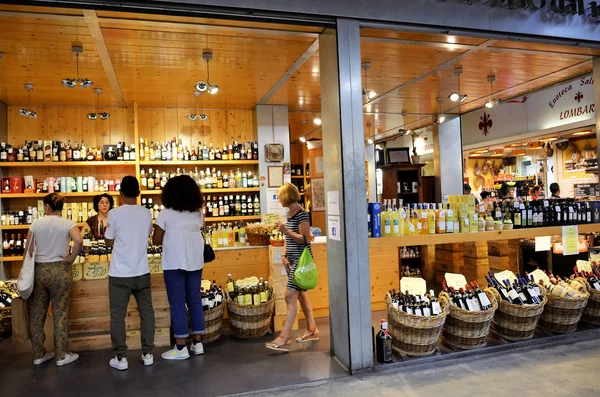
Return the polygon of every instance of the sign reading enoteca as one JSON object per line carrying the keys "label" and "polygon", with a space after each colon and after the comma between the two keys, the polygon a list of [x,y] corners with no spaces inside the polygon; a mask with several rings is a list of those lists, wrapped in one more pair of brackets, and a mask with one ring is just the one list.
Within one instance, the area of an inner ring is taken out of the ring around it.
{"label": "sign reading enoteca", "polygon": [[596,107],[594,100],[594,77],[589,75],[532,94],[532,95],[505,102],[492,109],[483,108],[461,116],[463,139],[463,145],[466,146],[483,143],[526,133],[541,132],[559,127],[576,128],[589,124],[594,124]]}

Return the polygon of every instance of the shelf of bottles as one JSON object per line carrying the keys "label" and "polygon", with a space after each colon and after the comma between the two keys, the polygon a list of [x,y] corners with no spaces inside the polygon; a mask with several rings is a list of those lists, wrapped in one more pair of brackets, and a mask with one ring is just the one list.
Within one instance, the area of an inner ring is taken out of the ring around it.
{"label": "shelf of bottles", "polygon": [[[57,192],[65,197],[93,197],[99,194],[107,194],[113,196],[119,196],[120,192],[118,191],[98,191],[94,192],[70,192],[66,193],[62,192]],[[2,195],[3,199],[31,198],[41,198],[45,197],[48,193],[19,193]]]}
{"label": "shelf of bottles", "polygon": [[134,144],[128,145],[123,142],[108,146],[106,153],[102,147],[86,147],[83,140],[80,145],[77,141],[72,145],[70,140],[66,142],[37,140],[39,141],[25,141],[24,145],[14,147],[4,142],[0,142],[0,166],[15,167],[35,167],[58,166],[62,167],[84,165],[99,166],[122,165],[135,165],[136,155]]}
{"label": "shelf of bottles", "polygon": [[183,140],[174,138],[170,141],[161,143],[147,140],[149,138],[140,138],[140,165],[161,165],[166,163],[176,165],[194,164],[194,163],[210,165],[223,164],[258,164],[258,144],[256,141],[252,142],[240,143],[236,140],[228,145],[224,142],[222,147],[213,147],[212,143],[200,142],[190,148],[181,141]]}

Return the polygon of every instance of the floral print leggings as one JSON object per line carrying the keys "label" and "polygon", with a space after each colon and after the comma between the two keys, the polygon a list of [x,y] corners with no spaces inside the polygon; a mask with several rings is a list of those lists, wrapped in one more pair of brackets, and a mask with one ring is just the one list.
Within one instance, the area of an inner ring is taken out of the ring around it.
{"label": "floral print leggings", "polygon": [[48,311],[49,303],[52,302],[54,325],[55,359],[60,360],[64,359],[68,346],[68,314],[72,285],[72,273],[71,266],[67,261],[45,263],[35,263],[35,277],[33,290],[29,299],[30,333],[33,349],[34,359],[44,358],[46,351],[44,345],[46,337],[44,327]]}

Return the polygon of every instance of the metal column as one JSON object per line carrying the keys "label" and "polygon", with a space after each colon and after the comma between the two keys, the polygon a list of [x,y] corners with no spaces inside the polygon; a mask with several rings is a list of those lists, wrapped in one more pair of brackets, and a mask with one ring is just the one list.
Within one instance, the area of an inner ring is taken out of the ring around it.
{"label": "metal column", "polygon": [[[320,67],[321,79],[325,189],[326,199],[336,192],[339,196],[339,211],[332,205],[327,204],[328,228],[328,271],[332,351],[337,359],[352,373],[373,367],[370,281],[368,245],[365,159],[362,102],[360,44],[359,22],[351,20],[338,19],[337,30],[329,29],[320,36]],[[339,223],[339,240],[332,238],[331,231],[332,220]]]}

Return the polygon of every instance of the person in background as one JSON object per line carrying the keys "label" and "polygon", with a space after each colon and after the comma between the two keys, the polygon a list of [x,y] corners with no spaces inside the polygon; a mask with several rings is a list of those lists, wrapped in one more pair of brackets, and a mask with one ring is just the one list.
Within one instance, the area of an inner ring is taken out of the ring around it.
{"label": "person in background", "polygon": [[170,307],[171,319],[176,345],[171,349],[163,353],[161,357],[166,360],[184,360],[190,357],[187,345],[189,333],[186,305],[190,315],[192,328],[192,343],[191,350],[193,354],[200,355],[204,353],[201,337],[205,332],[204,315],[200,288],[204,263],[204,242],[201,230],[203,223],[202,208],[204,204],[201,192],[195,181],[186,174],[169,179],[162,191],[162,203],[164,207],[156,221],[153,237],[153,244],[163,246],[162,259],[163,274]]}
{"label": "person in background", "polygon": [[[25,251],[27,255],[33,255],[35,249],[35,275],[33,291],[28,301],[29,305],[29,328],[34,357],[34,365],[40,365],[52,359],[55,355],[46,351],[44,347],[45,339],[44,325],[47,318],[49,303],[52,303],[56,365],[63,366],[73,362],[79,358],[78,354],[68,352],[68,314],[72,285],[72,264],[81,250],[82,246],[82,238],[75,223],[62,217],[62,211],[64,204],[64,198],[58,194],[52,193],[43,198],[45,217],[35,220],[28,231]],[[73,249],[69,255],[69,239],[73,240]]]}
{"label": "person in background", "polygon": [[151,279],[147,256],[148,238],[152,232],[152,217],[147,209],[138,205],[136,199],[140,192],[138,179],[132,176],[125,176],[121,183],[121,197],[124,205],[109,212],[105,233],[106,246],[113,247],[112,257],[109,270],[109,302],[111,318],[110,327],[111,339],[115,356],[108,364],[112,367],[119,370],[128,370],[125,318],[132,293],[136,300],[141,321],[142,360],[145,366],[153,365],[153,358],[152,351],[154,347],[155,319],[151,296]]}
{"label": "person in background", "polygon": [[[471,187],[468,183],[464,183],[463,188],[463,194],[466,195],[471,195],[472,193],[472,191]],[[478,197],[474,197],[475,201],[475,205],[477,205],[479,204],[479,200],[476,198]]]}
{"label": "person in background", "polygon": [[496,200],[492,197],[490,192],[488,191],[482,191],[481,194],[482,203],[487,207],[492,206],[495,201]]}
{"label": "person in background", "polygon": [[542,193],[542,189],[541,186],[537,185],[530,189],[529,195],[532,197],[532,201],[536,201]]}
{"label": "person in background", "polygon": [[512,190],[508,184],[504,183],[503,183],[500,189],[499,194],[500,199],[505,200],[509,200],[514,199]]}
{"label": "person in background", "polygon": [[310,225],[308,215],[299,204],[300,196],[297,187],[289,182],[280,187],[277,193],[279,201],[284,207],[289,209],[286,225],[279,223],[276,227],[285,235],[285,253],[283,257],[283,262],[288,274],[287,289],[285,295],[287,306],[287,317],[284,328],[278,337],[271,342],[266,344],[265,347],[272,350],[287,352],[289,348],[292,327],[298,312],[297,307],[297,301],[299,300],[307,322],[307,329],[302,336],[296,339],[299,344],[319,339],[319,332],[313,315],[312,306],[307,291],[301,289],[294,284],[294,273],[304,249],[308,247],[311,253],[310,242]]}
{"label": "person in background", "polygon": [[86,233],[91,236],[95,237],[95,239],[99,239],[104,238],[104,231],[108,221],[108,212],[114,208],[114,201],[113,197],[105,193],[100,195],[96,195],[93,200],[93,206],[94,210],[97,214],[87,219],[81,231],[83,237]]}
{"label": "person in background", "polygon": [[551,198],[558,199],[560,199],[560,185],[559,187],[558,183],[552,183],[550,186]]}

